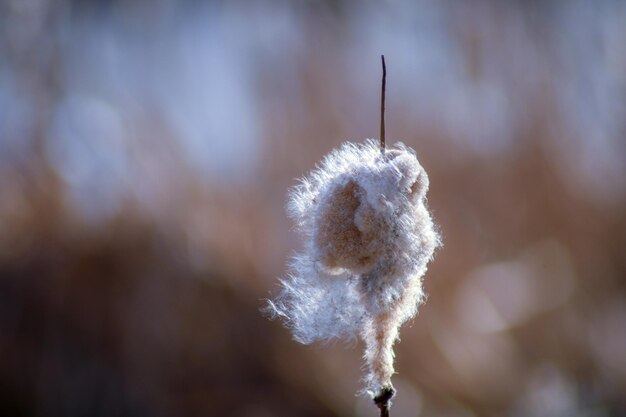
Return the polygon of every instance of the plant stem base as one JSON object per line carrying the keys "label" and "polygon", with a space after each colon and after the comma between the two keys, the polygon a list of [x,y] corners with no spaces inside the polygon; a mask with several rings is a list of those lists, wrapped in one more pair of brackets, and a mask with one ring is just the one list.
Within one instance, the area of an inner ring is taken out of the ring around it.
{"label": "plant stem base", "polygon": [[390,401],[393,397],[397,391],[391,386],[386,386],[381,389],[379,394],[373,399],[375,403],[380,409],[380,417],[389,417],[389,413]]}

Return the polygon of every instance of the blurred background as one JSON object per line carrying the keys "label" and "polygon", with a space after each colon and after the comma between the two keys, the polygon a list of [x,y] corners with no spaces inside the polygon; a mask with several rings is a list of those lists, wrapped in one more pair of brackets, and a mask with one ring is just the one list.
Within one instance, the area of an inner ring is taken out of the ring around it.
{"label": "blurred background", "polygon": [[428,200],[445,241],[424,281],[429,298],[416,319],[402,329],[394,382],[399,391],[392,416],[626,417],[626,1],[342,1],[4,0],[0,2],[0,416],[376,416],[377,409],[359,395],[362,347],[359,343],[304,346],[292,341],[288,331],[258,312],[265,299],[275,292],[287,259],[301,244],[284,213],[285,191],[326,153],[343,142],[379,136],[380,53],[388,59],[387,140],[413,146],[432,181]]}

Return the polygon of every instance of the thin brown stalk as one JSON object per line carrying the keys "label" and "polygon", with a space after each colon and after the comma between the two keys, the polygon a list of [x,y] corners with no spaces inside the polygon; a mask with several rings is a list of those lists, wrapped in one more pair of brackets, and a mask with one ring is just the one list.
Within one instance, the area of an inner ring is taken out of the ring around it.
{"label": "thin brown stalk", "polygon": [[381,55],[382,65],[382,72],[383,70],[382,79],[381,106],[380,113],[380,141],[381,151],[384,155],[385,149],[385,104],[386,82],[386,68],[385,59],[384,55]]}
{"label": "thin brown stalk", "polygon": [[389,417],[390,415],[389,413],[390,401],[395,394],[395,389],[391,386],[385,386],[381,391],[379,395],[374,398],[375,404],[379,407],[380,411],[380,417]]}

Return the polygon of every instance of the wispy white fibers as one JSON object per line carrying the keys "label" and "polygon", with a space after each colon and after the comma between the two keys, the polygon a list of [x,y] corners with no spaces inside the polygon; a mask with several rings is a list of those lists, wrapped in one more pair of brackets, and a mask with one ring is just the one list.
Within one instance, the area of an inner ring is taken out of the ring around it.
{"label": "wispy white fibers", "polygon": [[429,184],[428,176],[418,161],[413,150],[399,143],[382,153],[377,141],[367,140],[361,144],[346,143],[326,156],[314,170],[289,192],[288,210],[304,240],[304,250],[291,261],[288,275],[281,280],[282,289],[276,298],[268,302],[267,310],[275,317],[281,317],[292,331],[296,340],[306,344],[319,340],[362,338],[366,344],[365,358],[367,369],[366,381],[369,394],[376,395],[391,387],[391,377],[394,372],[392,349],[401,325],[416,314],[417,308],[423,300],[422,278],[440,240],[426,206],[426,194]]}

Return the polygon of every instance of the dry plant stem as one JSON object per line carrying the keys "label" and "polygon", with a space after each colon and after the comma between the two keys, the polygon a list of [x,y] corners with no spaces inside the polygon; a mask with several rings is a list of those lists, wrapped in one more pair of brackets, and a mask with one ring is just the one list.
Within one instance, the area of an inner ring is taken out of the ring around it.
{"label": "dry plant stem", "polygon": [[395,394],[395,389],[389,386],[383,388],[378,396],[374,398],[375,404],[379,407],[380,411],[380,417],[389,417],[389,402]]}
{"label": "dry plant stem", "polygon": [[389,409],[387,404],[382,404],[384,405],[380,405],[380,417],[389,417],[390,415],[389,413]]}
{"label": "dry plant stem", "polygon": [[380,141],[381,151],[384,156],[385,150],[385,104],[386,82],[386,67],[384,55],[381,55],[383,75],[382,76],[382,82],[381,105],[381,110],[380,133]]}
{"label": "dry plant stem", "polygon": [[[381,55],[382,67],[381,105],[380,112],[380,142],[381,152],[384,156],[386,147],[385,132],[385,106],[386,84],[386,64],[384,55]],[[389,402],[396,392],[392,387],[384,387],[378,396],[374,398],[374,401],[380,410],[380,417],[389,417]]]}

